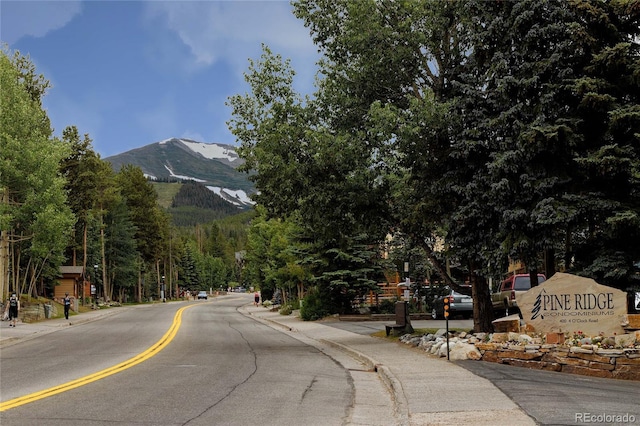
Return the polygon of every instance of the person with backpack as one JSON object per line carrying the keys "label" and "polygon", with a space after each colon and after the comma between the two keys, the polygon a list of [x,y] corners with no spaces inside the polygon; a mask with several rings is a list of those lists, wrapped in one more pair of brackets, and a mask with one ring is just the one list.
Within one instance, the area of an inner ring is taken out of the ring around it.
{"label": "person with backpack", "polygon": [[[19,311],[19,300],[16,295],[17,294],[13,293],[9,300],[9,326],[11,327],[15,327]],[[13,325],[12,323],[13,320]]]}
{"label": "person with backpack", "polygon": [[65,319],[69,320],[69,312],[71,304],[71,297],[70,299],[69,294],[67,291],[63,300],[64,309],[64,313]]}

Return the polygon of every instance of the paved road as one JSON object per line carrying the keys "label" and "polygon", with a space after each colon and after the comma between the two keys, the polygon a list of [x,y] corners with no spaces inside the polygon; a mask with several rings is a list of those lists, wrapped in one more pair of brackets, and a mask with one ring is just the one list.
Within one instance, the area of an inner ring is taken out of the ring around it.
{"label": "paved road", "polygon": [[[1,396],[2,402],[77,380],[85,380],[87,384],[43,398],[36,394],[33,402],[0,412],[0,422],[3,426],[20,425],[103,425],[122,424],[177,425],[252,424],[269,425],[298,424],[302,418],[307,425],[343,425],[350,416],[354,397],[353,382],[348,370],[317,349],[238,312],[238,307],[247,303],[246,298],[232,296],[208,302],[173,303],[128,310],[92,323],[71,327],[14,345],[3,348],[0,354],[2,367]],[[99,373],[115,365],[126,364],[152,346],[158,341],[160,350],[149,352],[140,363],[111,375]],[[175,334],[171,335],[174,313],[188,306],[181,315]]]}
{"label": "paved road", "polygon": [[[533,370],[494,363],[471,361],[462,361],[457,363],[472,372],[491,381],[541,425],[573,425],[582,423],[601,424],[619,424],[632,423],[640,424],[640,383],[633,381],[596,378],[555,372]],[[602,416],[602,420],[606,420],[604,416],[609,416],[610,421],[583,421],[584,418],[598,420],[598,416]],[[627,421],[614,421],[617,419],[624,420],[626,417]]]}

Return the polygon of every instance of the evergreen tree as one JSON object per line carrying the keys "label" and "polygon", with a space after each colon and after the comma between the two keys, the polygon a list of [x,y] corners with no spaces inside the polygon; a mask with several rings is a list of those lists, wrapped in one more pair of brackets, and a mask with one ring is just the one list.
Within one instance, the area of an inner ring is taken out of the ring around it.
{"label": "evergreen tree", "polygon": [[134,295],[132,291],[135,287],[137,276],[138,274],[136,260],[137,256],[131,254],[136,254],[135,227],[130,218],[127,206],[122,199],[118,203],[114,204],[108,213],[105,218],[105,230],[106,246],[105,253],[108,275],[108,281],[113,284],[110,288],[110,293],[104,294],[109,300],[113,300],[115,295],[117,300],[124,301],[126,295]]}
{"label": "evergreen tree", "polygon": [[[151,285],[151,277],[155,277],[155,286],[159,289],[161,278],[159,261],[165,249],[164,243],[169,235],[168,217],[161,209],[157,202],[157,194],[140,169],[131,165],[126,165],[115,175],[115,181],[128,207],[131,220],[135,228],[135,237],[138,251],[142,262],[147,266],[143,269],[147,271],[155,271],[155,274],[151,275],[144,281],[147,287],[146,291],[150,291]],[[138,300],[143,297],[142,292],[138,291]]]}
{"label": "evergreen tree", "polygon": [[60,171],[66,179],[66,188],[69,198],[69,205],[75,215],[77,220],[74,230],[73,240],[69,246],[70,251],[69,256],[72,265],[76,266],[78,255],[76,251],[80,250],[80,261],[84,269],[88,268],[87,259],[88,255],[87,251],[88,225],[90,215],[97,213],[97,207],[100,194],[98,188],[100,180],[98,173],[99,156],[92,150],[92,141],[86,133],[81,141],[78,130],[74,125],[63,129],[62,140],[70,146],[70,155],[61,162]]}

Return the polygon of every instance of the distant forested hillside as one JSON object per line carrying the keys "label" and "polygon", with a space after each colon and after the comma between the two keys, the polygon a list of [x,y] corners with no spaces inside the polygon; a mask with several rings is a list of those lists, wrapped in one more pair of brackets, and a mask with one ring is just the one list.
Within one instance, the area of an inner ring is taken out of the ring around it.
{"label": "distant forested hillside", "polygon": [[180,188],[173,198],[171,205],[168,211],[171,214],[174,225],[179,226],[192,226],[200,223],[206,223],[240,213],[244,210],[227,202],[203,185],[199,183],[191,181],[187,181],[180,185]]}
{"label": "distant forested hillside", "polygon": [[173,199],[171,207],[175,208],[185,206],[191,206],[208,209],[213,209],[230,213],[238,211],[238,208],[232,205],[203,185],[199,183],[191,181],[188,181],[183,183],[180,189]]}

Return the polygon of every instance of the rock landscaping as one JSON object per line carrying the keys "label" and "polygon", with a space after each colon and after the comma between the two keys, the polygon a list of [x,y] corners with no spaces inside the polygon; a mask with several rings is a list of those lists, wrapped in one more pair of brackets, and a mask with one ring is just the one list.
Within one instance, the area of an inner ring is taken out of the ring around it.
{"label": "rock landscaping", "polygon": [[[500,363],[535,369],[554,371],[597,377],[631,380],[640,380],[640,331],[620,335],[587,337],[578,332],[570,336],[559,333],[550,333],[540,336],[511,331],[491,333],[469,333],[461,332],[449,333],[449,360],[462,360],[466,359]],[[400,337],[402,343],[421,349],[430,354],[441,357],[447,357],[446,330],[442,329],[436,333],[419,336],[407,334]]]}

